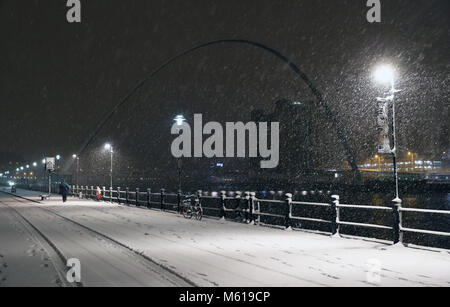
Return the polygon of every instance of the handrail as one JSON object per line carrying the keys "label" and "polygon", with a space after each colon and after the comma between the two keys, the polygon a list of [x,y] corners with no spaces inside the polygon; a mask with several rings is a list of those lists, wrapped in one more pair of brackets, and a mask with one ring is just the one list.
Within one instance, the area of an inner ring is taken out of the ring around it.
{"label": "handrail", "polygon": [[[437,231],[404,227],[402,213],[406,212],[450,215],[450,210],[440,210],[402,207],[401,203],[395,203],[392,207],[386,206],[375,206],[352,204],[340,204],[338,195],[331,196],[334,200],[329,203],[315,202],[293,201],[291,194],[286,194],[286,200],[258,199],[255,193],[248,192],[242,193],[237,191],[234,197],[226,196],[226,192],[222,191],[219,196],[202,195],[201,190],[196,194],[186,195],[171,193],[166,193],[164,189],[154,193],[150,188],[146,191],[123,189],[103,189],[102,192],[104,199],[121,203],[122,201],[129,205],[136,204],[136,205],[147,204],[148,208],[165,210],[166,206],[174,208],[170,210],[179,212],[182,200],[191,197],[196,197],[201,205],[201,201],[205,199],[217,201],[218,207],[202,206],[203,209],[219,212],[220,218],[226,218],[228,213],[240,211],[245,214],[245,221],[254,222],[259,225],[266,224],[260,221],[262,217],[270,217],[275,218],[284,220],[285,227],[290,229],[292,221],[303,221],[330,224],[330,233],[339,234],[340,226],[349,226],[388,230],[394,232],[394,243],[402,242],[403,232],[409,232],[450,237],[450,232]],[[394,222],[391,226],[351,221],[345,221],[341,219],[341,211],[346,209],[363,210],[376,210],[389,212],[393,214]],[[330,215],[330,219],[314,217],[293,215],[293,209],[300,206],[315,206],[328,208],[322,215]],[[96,186],[73,186],[70,194],[76,197],[95,198]],[[276,205],[280,213],[276,213],[261,209],[262,205]],[[177,203],[167,201],[166,196],[178,198]],[[226,208],[230,201],[237,206],[233,208]],[[142,195],[148,195],[145,199]],[[126,199],[122,197],[125,193]],[[157,200],[152,198],[158,196]]]}

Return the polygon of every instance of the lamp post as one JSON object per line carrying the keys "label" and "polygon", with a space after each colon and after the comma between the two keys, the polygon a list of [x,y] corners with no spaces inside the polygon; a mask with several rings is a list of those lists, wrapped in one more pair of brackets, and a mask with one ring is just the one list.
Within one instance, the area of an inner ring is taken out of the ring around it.
{"label": "lamp post", "polygon": [[375,159],[376,159],[379,161],[377,162],[378,166],[379,172],[381,172],[381,156],[377,155],[375,155]]}
{"label": "lamp post", "polygon": [[79,156],[75,154],[73,154],[72,157],[74,159],[76,159],[76,186],[78,186],[79,182]]}
{"label": "lamp post", "polygon": [[[104,146],[105,150],[109,151],[110,153],[110,188],[112,188],[113,184],[113,146],[111,144],[107,143]],[[112,201],[112,196],[111,198],[111,203]]]}
{"label": "lamp post", "polygon": [[[180,156],[177,160],[178,176],[178,192],[181,193],[181,188],[182,188],[181,184],[182,166],[182,161]],[[175,122],[178,129],[178,131],[182,128],[183,124],[186,120],[183,115],[177,115],[174,119]]]}
{"label": "lamp post", "polygon": [[60,156],[59,154],[55,156],[56,160],[55,161],[55,166],[56,180],[59,180],[59,162],[61,159],[61,154]]}
{"label": "lamp post", "polygon": [[378,82],[383,83],[387,83],[390,85],[390,89],[386,96],[382,98],[377,97],[377,101],[382,102],[390,102],[392,105],[392,138],[393,148],[391,148],[391,153],[393,157],[393,161],[394,171],[393,169],[395,184],[395,192],[396,198],[392,201],[400,205],[401,201],[399,197],[398,180],[397,155],[396,136],[396,117],[395,98],[395,94],[400,91],[395,89],[395,79],[394,72],[393,68],[388,65],[382,65],[377,68],[375,72],[375,78]]}
{"label": "lamp post", "polygon": [[411,160],[412,172],[416,171],[415,170],[415,166],[414,153],[410,152],[408,152],[408,156],[412,157],[411,158]]}

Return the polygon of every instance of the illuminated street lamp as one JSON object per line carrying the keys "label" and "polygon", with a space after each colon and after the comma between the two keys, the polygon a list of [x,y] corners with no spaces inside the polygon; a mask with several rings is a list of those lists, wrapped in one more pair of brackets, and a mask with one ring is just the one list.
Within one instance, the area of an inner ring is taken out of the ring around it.
{"label": "illuminated street lamp", "polygon": [[374,77],[379,83],[390,84],[390,89],[386,97],[382,98],[377,98],[377,101],[382,102],[388,102],[392,103],[392,136],[393,148],[391,148],[391,153],[393,156],[394,175],[395,185],[395,190],[396,198],[392,201],[400,205],[402,200],[399,198],[398,179],[397,157],[396,136],[396,121],[395,98],[395,94],[400,91],[395,89],[395,73],[393,68],[389,65],[381,65],[375,70]]}
{"label": "illuminated street lamp", "polygon": [[[113,147],[110,143],[106,143],[104,146],[104,149],[110,152],[110,187],[112,190],[113,184]],[[111,196],[111,200],[112,202],[112,198]]]}
{"label": "illuminated street lamp", "polygon": [[[180,156],[177,160],[178,176],[178,192],[181,193],[181,187],[182,189],[181,183],[182,165],[182,161]],[[178,131],[182,128],[183,124],[186,120],[184,116],[182,115],[177,115],[174,119],[176,125],[178,129]]]}
{"label": "illuminated street lamp", "polygon": [[78,156],[75,154],[73,154],[72,157],[74,159],[76,159],[76,184],[78,187],[79,171],[79,156]]}
{"label": "illuminated street lamp", "polygon": [[381,156],[377,155],[375,155],[375,159],[378,159],[378,163],[377,161],[379,172],[381,172]]}
{"label": "illuminated street lamp", "polygon": [[415,169],[415,164],[414,157],[414,153],[410,152],[408,152],[408,156],[412,157],[411,158],[412,170],[414,173]]}

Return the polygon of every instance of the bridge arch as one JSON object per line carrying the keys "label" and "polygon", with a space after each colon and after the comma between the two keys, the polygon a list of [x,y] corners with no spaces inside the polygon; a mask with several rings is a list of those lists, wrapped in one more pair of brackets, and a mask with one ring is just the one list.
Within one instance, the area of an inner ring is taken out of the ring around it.
{"label": "bridge arch", "polygon": [[275,56],[290,67],[305,83],[311,91],[316,99],[316,105],[323,108],[329,121],[331,122],[344,149],[346,154],[346,159],[353,170],[355,179],[360,177],[359,171],[356,162],[355,156],[339,123],[320,92],[304,72],[294,63],[287,57],[278,51],[266,45],[253,41],[242,39],[224,39],[211,41],[194,46],[181,52],[170,58],[153,70],[150,75],[143,79],[120,100],[101,120],[79,149],[78,154],[81,154],[85,149],[94,139],[102,129],[103,127],[122,106],[124,106],[133,95],[137,91],[161,71],[176,60],[197,50],[207,47],[220,44],[234,44],[249,45],[270,53]]}

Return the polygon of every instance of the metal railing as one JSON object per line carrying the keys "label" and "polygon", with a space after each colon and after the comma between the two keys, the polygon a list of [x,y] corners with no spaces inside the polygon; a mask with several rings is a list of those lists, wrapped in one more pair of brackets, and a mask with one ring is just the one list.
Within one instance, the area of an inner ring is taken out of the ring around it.
{"label": "metal railing", "polygon": [[[401,203],[394,203],[392,207],[348,204],[341,204],[339,195],[332,195],[330,202],[314,202],[292,201],[292,194],[287,193],[284,200],[257,199],[255,192],[236,192],[234,197],[227,197],[225,191],[221,191],[219,196],[203,195],[202,191],[197,191],[196,197],[204,212],[204,215],[224,219],[239,219],[243,222],[259,225],[267,224],[261,219],[271,219],[268,224],[282,226],[287,229],[292,228],[295,221],[320,223],[328,226],[328,231],[333,235],[340,235],[341,226],[350,226],[358,228],[364,228],[386,230],[392,232],[392,240],[395,244],[403,241],[404,232],[410,232],[449,237],[450,232],[427,230],[403,227],[403,212],[411,212],[422,214],[431,214],[450,215],[450,211],[440,210],[402,208]],[[131,190],[126,187],[123,191],[119,186],[116,190],[101,187],[102,200],[122,204],[171,212],[181,212],[182,201],[184,196],[180,193],[166,193],[165,189],[155,192],[148,188],[145,192],[139,189]],[[373,211],[379,211],[388,212],[392,217],[392,225],[386,225],[344,220],[341,216],[344,210]],[[71,195],[89,199],[96,199],[96,188],[92,186],[71,186]],[[324,210],[320,216],[305,216],[294,213],[306,207],[320,208]]]}

